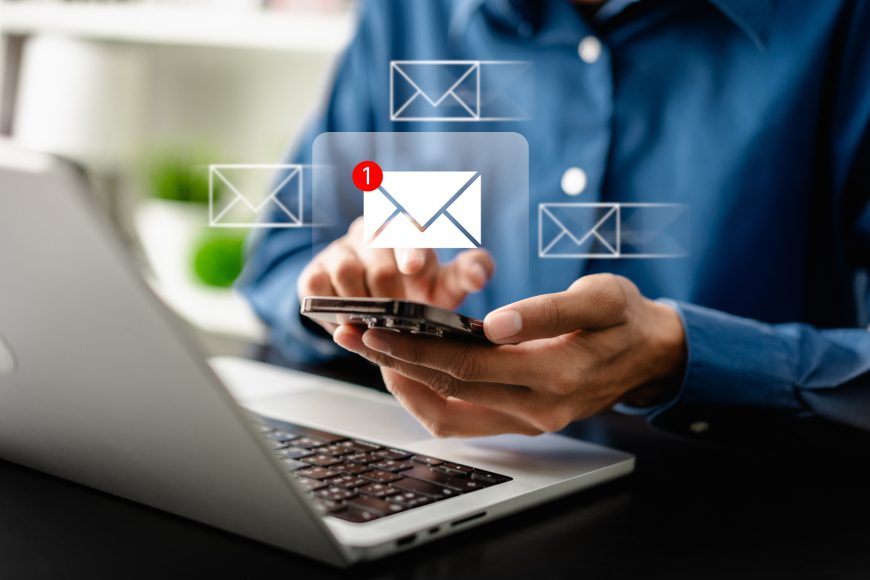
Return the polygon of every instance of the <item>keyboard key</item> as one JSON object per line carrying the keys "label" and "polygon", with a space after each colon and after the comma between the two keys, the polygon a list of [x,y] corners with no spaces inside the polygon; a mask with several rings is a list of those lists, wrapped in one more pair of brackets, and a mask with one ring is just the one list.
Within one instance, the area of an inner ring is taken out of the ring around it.
{"label": "keyboard key", "polygon": [[375,470],[368,471],[360,475],[361,477],[376,483],[387,483],[401,479],[401,476],[388,471],[380,470],[375,469]]}
{"label": "keyboard key", "polygon": [[294,446],[303,448],[308,449],[315,448],[327,445],[327,441],[305,436],[307,437],[301,437],[294,440],[292,442]]}
{"label": "keyboard key", "polygon": [[283,448],[276,451],[276,456],[283,458],[287,458],[298,459],[312,455],[315,453],[314,451],[295,447],[286,447],[288,448]]}
{"label": "keyboard key", "polygon": [[371,468],[366,464],[344,463],[343,464],[334,466],[332,469],[339,470],[343,473],[351,475],[357,475],[366,472]]}
{"label": "keyboard key", "polygon": [[410,461],[400,461],[389,460],[376,463],[369,464],[370,468],[394,472],[400,472],[407,469],[411,469],[415,465]]}
{"label": "keyboard key", "polygon": [[322,481],[316,479],[300,478],[296,478],[304,487],[310,491],[315,491],[324,488],[328,486],[328,484]]}
{"label": "keyboard key", "polygon": [[384,459],[397,461],[404,460],[409,458],[414,454],[398,449],[391,448],[375,452],[375,455],[377,455]]}
{"label": "keyboard key", "polygon": [[377,462],[382,461],[382,458],[372,453],[357,453],[349,455],[342,457],[345,461],[362,464],[374,463]]}
{"label": "keyboard key", "polygon": [[442,466],[453,470],[462,472],[467,473],[471,473],[474,469],[474,468],[467,466],[459,464],[448,462],[443,462]]}
{"label": "keyboard key", "polygon": [[273,441],[270,443],[270,447],[273,451],[277,451],[285,448],[289,446],[289,442],[283,442]]}
{"label": "keyboard key", "polygon": [[446,464],[441,464],[443,465],[433,467],[433,470],[450,476],[457,477],[468,477],[471,472],[457,470],[446,466]]}
{"label": "keyboard key", "polygon": [[433,499],[426,496],[410,492],[402,492],[398,494],[386,496],[384,499],[389,502],[398,504],[409,509],[432,503]]}
{"label": "keyboard key", "polygon": [[352,507],[358,508],[367,511],[378,513],[383,515],[387,515],[403,511],[405,508],[399,504],[387,502],[370,496],[361,495],[347,500],[347,504]]}
{"label": "keyboard key", "polygon": [[320,480],[338,476],[340,473],[324,467],[316,466],[312,466],[307,468],[296,471],[296,474],[306,478],[316,479]]}
{"label": "keyboard key", "polygon": [[369,484],[370,482],[357,476],[349,475],[343,475],[338,477],[332,478],[326,481],[331,485],[347,488],[355,488],[362,487]]}
{"label": "keyboard key", "polygon": [[425,495],[437,499],[443,499],[451,497],[458,496],[459,492],[450,488],[438,485],[425,481],[410,478],[406,478],[391,484],[396,488],[402,491],[408,491]]}
{"label": "keyboard key", "polygon": [[343,509],[347,504],[343,501],[335,501],[324,499],[319,498],[315,498],[314,502],[317,507],[321,512],[328,513],[336,511]]}
{"label": "keyboard key", "polygon": [[331,455],[323,454],[318,454],[309,456],[303,458],[302,461],[309,464],[323,467],[327,467],[342,463],[340,459]]}
{"label": "keyboard key", "polygon": [[390,487],[389,485],[380,483],[372,483],[366,486],[358,488],[357,491],[363,494],[369,495],[380,498],[396,493],[396,490]]}
{"label": "keyboard key", "polygon": [[273,431],[275,429],[268,425],[257,423],[255,421],[255,427],[257,431],[263,434],[269,433]]}
{"label": "keyboard key", "polygon": [[488,485],[494,485],[513,480],[510,477],[485,471],[483,470],[475,469],[470,476],[472,479],[480,481]]}
{"label": "keyboard key", "polygon": [[296,471],[296,470],[308,467],[306,463],[290,458],[283,458],[282,462],[286,468],[290,471]]}
{"label": "keyboard key", "polygon": [[331,486],[326,488],[318,490],[314,492],[315,497],[322,499],[333,501],[344,501],[357,495],[355,491],[348,490],[337,486]]}
{"label": "keyboard key", "polygon": [[334,443],[327,445],[318,449],[319,452],[326,453],[333,455],[338,456],[365,451],[356,447],[353,441],[341,441],[343,442]]}
{"label": "keyboard key", "polygon": [[358,440],[351,440],[355,447],[358,452],[370,452],[378,450],[383,449],[383,447],[379,445],[372,443],[364,441]]}
{"label": "keyboard key", "polygon": [[349,507],[342,510],[334,512],[331,515],[340,519],[355,523],[364,523],[378,518],[379,516],[372,513],[354,508]]}
{"label": "keyboard key", "polygon": [[422,455],[414,455],[413,460],[419,463],[424,463],[424,464],[433,466],[440,465],[444,462],[438,459]]}
{"label": "keyboard key", "polygon": [[456,484],[457,481],[461,482],[467,480],[467,478],[459,478],[450,476],[442,472],[431,469],[422,465],[416,465],[413,469],[402,472],[401,476],[418,479],[454,488],[459,490],[461,484]]}
{"label": "keyboard key", "polygon": [[454,478],[449,482],[449,486],[463,493],[467,493],[488,487],[485,483],[466,477],[461,478]]}
{"label": "keyboard key", "polygon": [[267,439],[278,442],[285,442],[290,441],[299,437],[298,435],[286,431],[280,430],[274,430],[264,435]]}

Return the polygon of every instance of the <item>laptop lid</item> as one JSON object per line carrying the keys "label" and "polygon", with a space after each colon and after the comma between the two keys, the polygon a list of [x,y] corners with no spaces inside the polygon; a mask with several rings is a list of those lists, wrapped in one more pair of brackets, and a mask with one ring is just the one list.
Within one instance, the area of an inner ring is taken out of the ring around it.
{"label": "laptop lid", "polygon": [[334,564],[347,564],[349,557],[262,442],[246,416],[215,377],[188,331],[145,285],[106,218],[87,195],[83,182],[72,167],[47,156],[25,153],[0,144],[0,394],[0,457],[123,497]]}

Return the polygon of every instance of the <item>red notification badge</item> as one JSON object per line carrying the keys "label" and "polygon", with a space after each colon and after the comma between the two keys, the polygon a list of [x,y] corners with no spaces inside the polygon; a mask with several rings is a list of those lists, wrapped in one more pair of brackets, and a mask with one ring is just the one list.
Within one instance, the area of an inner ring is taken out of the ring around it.
{"label": "red notification badge", "polygon": [[365,192],[373,191],[379,188],[383,180],[383,172],[379,165],[373,161],[364,161],[356,165],[352,173],[353,182],[357,188]]}

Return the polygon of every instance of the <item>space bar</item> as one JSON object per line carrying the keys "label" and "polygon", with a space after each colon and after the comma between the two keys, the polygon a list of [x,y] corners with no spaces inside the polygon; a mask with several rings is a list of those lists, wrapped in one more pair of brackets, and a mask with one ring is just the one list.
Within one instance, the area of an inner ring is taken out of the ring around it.
{"label": "space bar", "polygon": [[418,493],[434,498],[442,499],[448,497],[450,497],[461,494],[459,492],[452,489],[424,481],[408,478],[392,483],[392,487],[407,491]]}

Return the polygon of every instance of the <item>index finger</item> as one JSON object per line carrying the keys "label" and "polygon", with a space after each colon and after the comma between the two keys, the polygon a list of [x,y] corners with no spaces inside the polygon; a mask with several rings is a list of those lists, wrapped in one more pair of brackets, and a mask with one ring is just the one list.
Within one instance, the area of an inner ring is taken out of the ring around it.
{"label": "index finger", "polygon": [[397,265],[401,273],[407,275],[418,275],[431,268],[435,264],[437,264],[437,257],[433,249],[427,248],[396,248],[394,251]]}
{"label": "index finger", "polygon": [[421,336],[410,336],[389,331],[369,330],[362,335],[363,344],[369,348],[401,361],[441,371],[465,382],[490,382],[528,386],[540,383],[542,378],[546,381],[553,365],[547,365],[540,362],[540,357],[524,356],[526,352],[522,346],[508,345],[476,345],[464,342]]}

